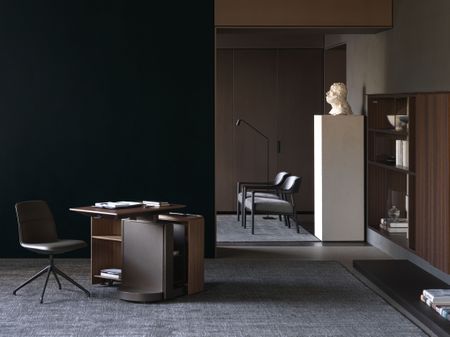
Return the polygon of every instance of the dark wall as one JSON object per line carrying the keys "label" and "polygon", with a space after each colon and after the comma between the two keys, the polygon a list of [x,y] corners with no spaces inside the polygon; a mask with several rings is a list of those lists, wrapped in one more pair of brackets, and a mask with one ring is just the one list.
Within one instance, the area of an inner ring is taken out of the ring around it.
{"label": "dark wall", "polygon": [[[193,1],[96,1],[23,1],[0,1],[0,227],[0,257],[35,256],[19,247],[14,209],[16,201],[32,199],[46,199],[54,212],[61,238],[89,239],[89,218],[69,212],[69,207],[87,205],[96,201],[117,200],[165,200],[189,205],[187,211],[205,215],[207,255],[212,256],[214,248],[214,112],[213,108],[214,58],[213,0]],[[88,256],[90,250],[86,249],[72,256]]]}

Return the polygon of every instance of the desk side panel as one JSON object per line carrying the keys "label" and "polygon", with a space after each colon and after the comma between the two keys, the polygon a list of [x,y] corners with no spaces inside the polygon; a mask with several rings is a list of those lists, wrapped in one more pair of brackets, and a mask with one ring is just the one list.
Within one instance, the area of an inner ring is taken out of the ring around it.
{"label": "desk side panel", "polygon": [[194,294],[202,291],[204,286],[204,219],[201,217],[188,222],[187,228],[188,244],[188,294]]}

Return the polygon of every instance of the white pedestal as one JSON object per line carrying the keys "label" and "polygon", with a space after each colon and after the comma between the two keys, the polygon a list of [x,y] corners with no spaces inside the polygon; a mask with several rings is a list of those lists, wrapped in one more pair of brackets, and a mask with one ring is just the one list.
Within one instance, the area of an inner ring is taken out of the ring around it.
{"label": "white pedestal", "polygon": [[314,157],[315,209],[315,234],[321,241],[364,241],[364,116],[345,116],[315,115],[314,120]]}

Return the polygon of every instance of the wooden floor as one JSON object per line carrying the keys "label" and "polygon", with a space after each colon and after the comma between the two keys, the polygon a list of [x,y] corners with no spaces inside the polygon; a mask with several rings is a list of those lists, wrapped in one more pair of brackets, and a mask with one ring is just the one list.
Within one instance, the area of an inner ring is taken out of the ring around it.
{"label": "wooden floor", "polygon": [[438,336],[450,336],[450,321],[441,317],[431,308],[421,302],[419,297],[423,289],[442,288],[450,288],[448,284],[431,275],[407,260],[355,260],[353,264],[355,269],[363,275],[406,310],[411,313],[414,317],[425,325]]}

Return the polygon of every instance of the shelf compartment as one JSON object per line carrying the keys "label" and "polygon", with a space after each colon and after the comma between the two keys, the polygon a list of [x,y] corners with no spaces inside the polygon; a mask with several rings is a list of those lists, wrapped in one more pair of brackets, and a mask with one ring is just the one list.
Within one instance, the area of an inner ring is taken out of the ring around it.
{"label": "shelf compartment", "polygon": [[387,238],[391,241],[395,243],[404,248],[414,252],[414,249],[409,245],[411,244],[409,239],[407,238],[405,233],[391,233],[376,226],[369,225],[370,229]]}
{"label": "shelf compartment", "polygon": [[96,235],[91,237],[93,238],[91,239],[103,240],[119,242],[122,242],[122,237],[119,235]]}
{"label": "shelf compartment", "polygon": [[394,129],[378,128],[369,128],[368,131],[371,132],[377,133],[384,134],[401,137],[406,137],[408,136],[408,132],[406,131],[398,131]]}
{"label": "shelf compartment", "polygon": [[398,172],[404,173],[406,174],[415,175],[415,172],[408,170],[410,169],[402,166],[400,166],[390,165],[385,163],[374,161],[368,161],[369,164],[372,165],[387,169],[392,170]]}

